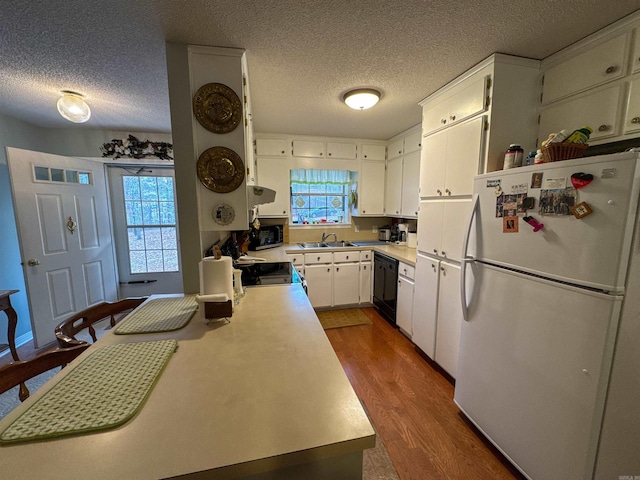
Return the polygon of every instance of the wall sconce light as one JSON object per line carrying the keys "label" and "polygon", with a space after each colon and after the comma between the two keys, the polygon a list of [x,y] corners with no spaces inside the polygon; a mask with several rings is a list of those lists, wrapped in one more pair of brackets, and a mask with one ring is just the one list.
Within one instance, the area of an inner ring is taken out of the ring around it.
{"label": "wall sconce light", "polygon": [[91,115],[91,110],[84,100],[82,95],[76,92],[65,90],[62,91],[63,96],[58,99],[57,104],[57,109],[62,117],[74,123],[83,123],[89,120]]}
{"label": "wall sconce light", "polygon": [[358,89],[352,90],[344,94],[343,101],[351,108],[357,110],[364,110],[372,107],[377,104],[380,98],[380,92],[374,89],[362,88],[364,89]]}

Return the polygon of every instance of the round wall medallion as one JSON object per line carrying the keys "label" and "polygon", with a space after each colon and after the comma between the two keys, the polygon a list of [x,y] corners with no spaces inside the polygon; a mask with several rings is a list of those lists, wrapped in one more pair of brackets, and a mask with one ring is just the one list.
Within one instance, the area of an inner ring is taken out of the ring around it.
{"label": "round wall medallion", "polygon": [[197,174],[199,179],[206,188],[217,193],[228,193],[236,189],[243,183],[244,177],[244,165],[240,157],[232,150],[228,148],[220,146],[215,146],[204,151],[200,156],[197,162]]}
{"label": "round wall medallion", "polygon": [[193,109],[195,117],[203,127],[212,132],[217,133],[227,133],[232,131],[237,127],[241,120],[242,114],[242,105],[239,98],[233,90],[224,84],[214,83],[209,83],[199,88],[193,98]]}
{"label": "round wall medallion", "polygon": [[221,225],[227,225],[232,223],[235,217],[235,212],[232,206],[222,203],[215,207],[212,212],[212,216],[215,222]]}

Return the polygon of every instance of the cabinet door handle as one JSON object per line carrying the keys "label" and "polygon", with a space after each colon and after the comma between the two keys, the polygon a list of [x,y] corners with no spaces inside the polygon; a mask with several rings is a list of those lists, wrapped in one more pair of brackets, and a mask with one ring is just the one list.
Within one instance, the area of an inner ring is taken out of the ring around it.
{"label": "cabinet door handle", "polygon": [[439,189],[436,190],[439,196],[442,196],[442,191]]}
{"label": "cabinet door handle", "polygon": [[438,252],[438,250],[437,249],[433,249],[433,251],[436,255]]}
{"label": "cabinet door handle", "polygon": [[603,132],[607,131],[609,130],[609,126],[605,124],[598,126],[598,131]]}
{"label": "cabinet door handle", "polygon": [[640,123],[640,117],[635,117],[631,119],[631,123],[636,124]]}
{"label": "cabinet door handle", "polygon": [[446,124],[447,120],[443,118],[442,120],[441,118],[441,123],[444,124]]}
{"label": "cabinet door handle", "polygon": [[608,74],[614,73],[617,69],[617,67],[615,66],[609,66],[606,70],[605,72]]}
{"label": "cabinet door handle", "polygon": [[452,192],[448,189],[445,190],[445,191],[448,196],[451,196],[452,194]]}
{"label": "cabinet door handle", "polygon": [[441,254],[444,258],[446,256],[446,252],[445,251],[441,251]]}
{"label": "cabinet door handle", "polygon": [[456,117],[457,116],[453,115],[449,117],[451,118],[450,119],[453,121],[455,121]]}

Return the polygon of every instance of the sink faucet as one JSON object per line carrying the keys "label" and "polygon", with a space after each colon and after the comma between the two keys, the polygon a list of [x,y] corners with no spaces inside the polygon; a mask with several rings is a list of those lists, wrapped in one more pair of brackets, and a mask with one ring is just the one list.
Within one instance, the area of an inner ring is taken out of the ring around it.
{"label": "sink faucet", "polygon": [[322,236],[321,243],[325,243],[328,237],[333,236],[336,242],[338,241],[335,233],[323,233]]}

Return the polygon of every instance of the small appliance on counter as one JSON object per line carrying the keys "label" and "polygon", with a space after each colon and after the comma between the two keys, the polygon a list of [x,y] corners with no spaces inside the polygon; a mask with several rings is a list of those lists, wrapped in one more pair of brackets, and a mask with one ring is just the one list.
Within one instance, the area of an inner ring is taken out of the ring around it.
{"label": "small appliance on counter", "polygon": [[379,231],[379,240],[382,241],[386,242],[391,240],[391,229],[389,228],[380,228]]}
{"label": "small appliance on counter", "polygon": [[257,251],[270,248],[274,248],[283,245],[284,239],[284,227],[281,225],[261,225],[259,229],[252,228],[249,236],[250,240],[248,249],[252,251]]}
{"label": "small appliance on counter", "polygon": [[406,244],[407,240],[409,225],[406,223],[398,223],[397,226],[398,232],[396,241],[397,243],[402,245]]}

